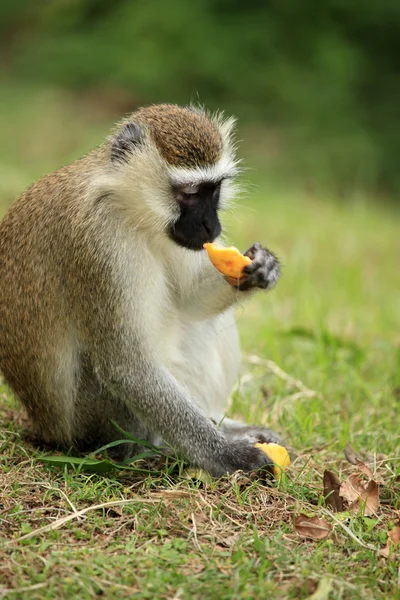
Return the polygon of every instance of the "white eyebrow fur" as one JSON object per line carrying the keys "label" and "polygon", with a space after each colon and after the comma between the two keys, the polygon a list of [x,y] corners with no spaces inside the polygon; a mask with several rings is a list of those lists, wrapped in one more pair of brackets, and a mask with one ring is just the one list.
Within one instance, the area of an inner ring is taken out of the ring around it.
{"label": "white eyebrow fur", "polygon": [[219,161],[214,164],[201,167],[188,168],[169,166],[168,169],[171,183],[177,185],[197,184],[202,182],[219,181],[226,178],[230,179],[234,178],[240,173],[239,162],[234,160],[228,156],[223,156]]}

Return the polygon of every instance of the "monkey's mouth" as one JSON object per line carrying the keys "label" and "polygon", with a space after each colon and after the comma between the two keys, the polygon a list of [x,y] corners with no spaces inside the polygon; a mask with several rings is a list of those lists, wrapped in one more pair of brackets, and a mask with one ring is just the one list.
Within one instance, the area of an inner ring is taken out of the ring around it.
{"label": "monkey's mouth", "polygon": [[194,231],[185,231],[175,225],[170,228],[169,233],[169,237],[176,243],[181,246],[191,250],[198,251],[203,250],[203,245],[208,242],[212,242],[221,234],[221,227],[218,222],[218,227],[214,227],[212,231],[209,228],[202,226]]}

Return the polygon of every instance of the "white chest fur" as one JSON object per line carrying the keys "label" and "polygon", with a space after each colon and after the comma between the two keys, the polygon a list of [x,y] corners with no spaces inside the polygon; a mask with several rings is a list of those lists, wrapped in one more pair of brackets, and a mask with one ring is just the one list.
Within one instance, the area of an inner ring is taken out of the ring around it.
{"label": "white chest fur", "polygon": [[153,269],[152,295],[156,297],[157,312],[153,320],[154,342],[157,346],[157,354],[162,362],[185,388],[193,399],[204,411],[210,417],[219,422],[224,415],[227,401],[237,377],[240,357],[239,343],[233,307],[223,313],[211,318],[192,320],[182,306],[182,295],[186,296],[184,301],[190,303],[190,294],[196,295],[195,283],[199,269],[203,268],[205,258],[199,254],[183,252],[172,247],[172,255],[167,252],[163,253],[163,262],[158,263],[159,270],[156,277]]}

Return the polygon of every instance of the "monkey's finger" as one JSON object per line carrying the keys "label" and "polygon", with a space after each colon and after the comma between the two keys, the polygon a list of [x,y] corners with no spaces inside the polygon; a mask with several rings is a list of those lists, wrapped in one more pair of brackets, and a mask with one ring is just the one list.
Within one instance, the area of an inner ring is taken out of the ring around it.
{"label": "monkey's finger", "polygon": [[236,287],[239,288],[241,284],[245,282],[247,278],[245,277],[247,276],[243,276],[239,278],[234,278],[230,276],[224,276],[224,278],[232,287]]}
{"label": "monkey's finger", "polygon": [[265,257],[263,254],[259,257],[254,258],[252,262],[244,267],[243,272],[248,275],[252,274],[253,273],[263,267],[265,263]]}
{"label": "monkey's finger", "polygon": [[244,256],[246,256],[252,260],[256,257],[256,255],[259,251],[263,249],[260,243],[256,242],[248,249],[246,251],[244,254]]}

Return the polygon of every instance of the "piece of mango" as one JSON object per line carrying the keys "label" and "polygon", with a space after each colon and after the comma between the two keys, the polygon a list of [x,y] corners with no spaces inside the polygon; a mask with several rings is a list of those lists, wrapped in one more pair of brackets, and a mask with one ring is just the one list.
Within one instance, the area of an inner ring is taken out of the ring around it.
{"label": "piece of mango", "polygon": [[284,472],[290,465],[290,457],[286,448],[285,447],[275,443],[256,443],[255,446],[260,449],[273,461],[275,465],[272,469],[275,479],[279,479],[283,470]]}
{"label": "piece of mango", "polygon": [[250,258],[245,256],[235,247],[221,248],[218,247],[212,243],[206,243],[202,246],[206,249],[210,260],[217,270],[219,270],[224,275],[236,279],[240,279],[243,275],[243,271],[244,267],[252,262]]}

